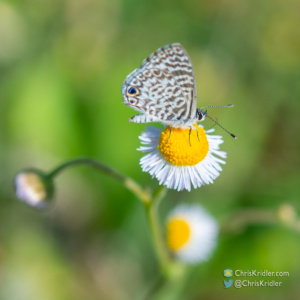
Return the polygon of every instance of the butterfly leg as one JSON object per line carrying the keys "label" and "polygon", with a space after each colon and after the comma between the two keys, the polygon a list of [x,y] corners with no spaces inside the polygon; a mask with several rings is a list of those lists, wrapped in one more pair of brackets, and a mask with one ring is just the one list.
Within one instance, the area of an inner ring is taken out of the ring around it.
{"label": "butterfly leg", "polygon": [[198,141],[200,141],[198,133],[198,129],[196,128],[197,135]]}
{"label": "butterfly leg", "polygon": [[169,135],[168,139],[166,143],[167,144],[170,138],[172,130],[173,127],[171,126]]}
{"label": "butterfly leg", "polygon": [[189,136],[189,143],[191,147],[190,135],[191,136],[192,127],[190,127]]}
{"label": "butterfly leg", "polygon": [[199,141],[200,141],[198,132],[198,128],[194,126],[189,127],[192,129],[195,129],[197,133],[198,142]]}

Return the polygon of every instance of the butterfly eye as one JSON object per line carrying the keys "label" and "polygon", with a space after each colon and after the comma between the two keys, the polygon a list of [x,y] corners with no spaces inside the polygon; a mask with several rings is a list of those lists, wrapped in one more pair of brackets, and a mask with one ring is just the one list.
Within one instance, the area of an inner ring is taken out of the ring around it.
{"label": "butterfly eye", "polygon": [[128,95],[130,96],[134,96],[139,94],[139,92],[137,88],[131,87],[128,89]]}

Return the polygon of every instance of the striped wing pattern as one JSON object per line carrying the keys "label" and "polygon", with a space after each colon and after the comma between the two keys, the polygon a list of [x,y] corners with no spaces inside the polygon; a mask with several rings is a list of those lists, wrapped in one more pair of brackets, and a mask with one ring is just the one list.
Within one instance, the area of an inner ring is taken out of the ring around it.
{"label": "striped wing pattern", "polygon": [[[193,67],[189,58],[183,47],[179,44],[171,44],[159,49],[147,58],[140,67],[128,75],[122,86],[122,91],[124,102],[143,114],[134,117],[133,122],[147,122],[156,121],[177,126],[183,126],[191,120],[195,118],[197,102],[197,97]],[[127,92],[130,87],[135,87],[139,91],[138,95],[130,96]],[[132,98],[134,98],[134,104],[129,103]]]}

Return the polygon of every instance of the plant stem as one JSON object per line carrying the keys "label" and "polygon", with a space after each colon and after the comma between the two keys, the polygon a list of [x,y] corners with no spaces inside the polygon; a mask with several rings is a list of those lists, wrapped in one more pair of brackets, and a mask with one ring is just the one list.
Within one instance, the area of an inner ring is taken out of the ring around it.
{"label": "plant stem", "polygon": [[239,234],[245,230],[248,226],[253,225],[263,225],[284,226],[299,233],[300,233],[300,219],[297,219],[296,214],[293,207],[289,205],[283,204],[276,210],[263,209],[253,208],[242,209],[234,213],[228,217],[223,223],[221,227],[221,234]]}
{"label": "plant stem", "polygon": [[82,157],[84,158],[79,158],[68,161],[60,165],[51,171],[48,175],[49,178],[53,178],[61,172],[67,168],[71,167],[75,165],[85,164],[89,165],[106,174],[112,177],[120,182],[129,190],[134,194],[145,204],[150,203],[151,201],[151,197],[150,193],[147,189],[143,189],[138,183],[131,178],[122,174],[110,167],[100,162],[90,158],[86,158]]}
{"label": "plant stem", "polygon": [[161,186],[153,193],[152,202],[145,203],[145,207],[147,218],[149,225],[150,229],[155,250],[159,260],[161,270],[163,275],[168,275],[168,271],[170,263],[171,263],[169,255],[166,248],[162,234],[161,226],[160,225],[157,210],[158,206],[161,200],[166,193],[166,188]]}
{"label": "plant stem", "polygon": [[171,269],[172,263],[166,248],[160,225],[157,211],[159,203],[166,193],[167,189],[163,186],[159,186],[152,196],[150,192],[147,188],[142,188],[138,183],[129,177],[122,174],[108,166],[100,162],[93,159],[82,157],[84,158],[77,158],[66,162],[53,169],[47,176],[51,179],[55,177],[67,168],[82,164],[87,164],[108,175],[122,183],[123,185],[140,199],[144,204],[153,242],[153,245],[159,260],[160,268],[163,276],[168,277],[169,273]]}

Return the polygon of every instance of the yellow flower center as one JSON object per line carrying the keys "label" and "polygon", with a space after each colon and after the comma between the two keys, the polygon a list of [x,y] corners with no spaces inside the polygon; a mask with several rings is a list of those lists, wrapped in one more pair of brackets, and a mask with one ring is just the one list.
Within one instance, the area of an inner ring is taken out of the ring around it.
{"label": "yellow flower center", "polygon": [[190,228],[186,221],[182,219],[177,218],[173,218],[168,222],[167,229],[167,242],[169,249],[175,251],[179,249],[186,244],[186,243],[189,239],[190,235]]}
{"label": "yellow flower center", "polygon": [[209,146],[206,134],[204,129],[196,124],[194,124],[195,129],[189,130],[191,129],[173,128],[171,132],[171,126],[167,126],[161,133],[158,148],[166,160],[173,164],[177,166],[189,166],[197,164],[205,158],[209,150]]}

